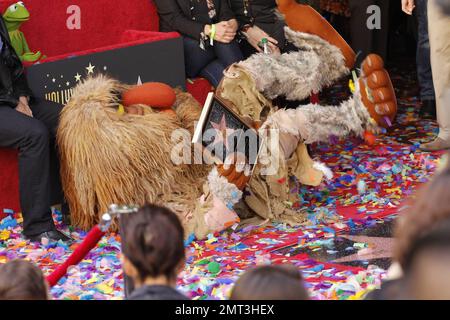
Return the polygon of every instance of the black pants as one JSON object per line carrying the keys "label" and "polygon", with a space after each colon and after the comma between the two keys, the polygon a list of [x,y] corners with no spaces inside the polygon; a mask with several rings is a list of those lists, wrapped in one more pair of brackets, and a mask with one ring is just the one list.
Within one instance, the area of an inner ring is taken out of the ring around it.
{"label": "black pants", "polygon": [[[385,61],[387,58],[388,36],[389,24],[389,0],[349,0],[349,4],[351,12],[350,24],[351,42],[352,47],[358,55],[356,63],[356,67],[359,67],[362,62],[369,53],[378,53]],[[380,10],[381,16],[379,17],[381,24],[381,29],[370,29],[368,26],[368,20],[373,14],[372,10],[368,12],[368,8],[373,5],[377,6]]]}
{"label": "black pants", "polygon": [[427,12],[428,0],[418,0],[416,3],[416,8],[415,12],[418,22],[418,38],[416,62],[417,62],[417,71],[420,88],[421,101],[431,100],[435,100],[435,96],[430,57],[430,46],[428,30],[428,16]]}
{"label": "black pants", "polygon": [[23,225],[24,235],[31,236],[56,229],[51,214],[50,206],[59,202],[62,194],[59,179],[59,169],[55,138],[61,107],[57,104],[37,98],[30,106],[34,117],[29,117],[8,106],[0,106],[0,146],[19,149],[19,174],[20,202],[24,221]]}

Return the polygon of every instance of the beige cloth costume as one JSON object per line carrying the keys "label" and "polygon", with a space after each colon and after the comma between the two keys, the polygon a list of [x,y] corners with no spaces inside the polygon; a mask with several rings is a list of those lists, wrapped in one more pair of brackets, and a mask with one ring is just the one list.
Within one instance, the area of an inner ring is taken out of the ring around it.
{"label": "beige cloth costume", "polygon": [[444,14],[439,7],[435,0],[428,0],[428,7],[429,33],[431,52],[431,60],[433,75],[434,86],[436,94],[437,119],[440,128],[439,137],[446,141],[450,141],[450,16]]}

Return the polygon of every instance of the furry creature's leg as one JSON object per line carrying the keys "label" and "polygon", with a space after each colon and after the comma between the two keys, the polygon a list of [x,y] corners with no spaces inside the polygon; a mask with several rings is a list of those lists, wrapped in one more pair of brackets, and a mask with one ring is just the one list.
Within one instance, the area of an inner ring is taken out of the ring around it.
{"label": "furry creature's leg", "polygon": [[362,136],[365,130],[370,129],[373,125],[368,112],[362,103],[358,89],[355,96],[344,102],[339,106],[333,106],[307,105],[297,109],[281,110],[270,116],[263,127],[268,127],[278,129],[282,132],[290,134],[300,138],[307,144],[318,142],[327,142],[331,136],[342,137],[352,134]]}
{"label": "furry creature's leg", "polygon": [[268,127],[278,129],[282,132],[291,134],[301,139],[307,144],[328,141],[331,136],[342,137],[352,134],[362,137],[365,131],[377,132],[379,126],[387,126],[394,120],[397,109],[397,104],[394,89],[388,73],[384,68],[384,61],[378,55],[369,55],[362,64],[362,76],[355,84],[354,96],[339,106],[331,106],[309,105],[293,110],[281,110],[270,116],[262,128]]}

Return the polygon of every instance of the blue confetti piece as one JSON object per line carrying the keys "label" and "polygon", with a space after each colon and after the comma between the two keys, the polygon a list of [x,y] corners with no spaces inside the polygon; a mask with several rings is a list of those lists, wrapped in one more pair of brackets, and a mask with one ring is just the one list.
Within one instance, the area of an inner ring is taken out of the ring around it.
{"label": "blue confetti piece", "polygon": [[191,243],[195,240],[195,234],[193,233],[189,235],[189,236],[184,242],[185,247],[189,247]]}
{"label": "blue confetti piece", "polygon": [[318,265],[316,266],[311,269],[311,270],[315,272],[320,272],[324,269],[324,265]]}
{"label": "blue confetti piece", "polygon": [[216,281],[216,282],[222,285],[229,285],[234,283],[234,281],[232,279],[228,278],[218,278],[214,280]]}
{"label": "blue confetti piece", "polygon": [[353,228],[357,227],[356,226],[352,219],[349,219],[347,223],[348,226],[353,229]]}
{"label": "blue confetti piece", "polygon": [[13,228],[17,226],[18,225],[17,221],[9,216],[8,216],[1,221],[0,226],[0,230],[3,230]]}

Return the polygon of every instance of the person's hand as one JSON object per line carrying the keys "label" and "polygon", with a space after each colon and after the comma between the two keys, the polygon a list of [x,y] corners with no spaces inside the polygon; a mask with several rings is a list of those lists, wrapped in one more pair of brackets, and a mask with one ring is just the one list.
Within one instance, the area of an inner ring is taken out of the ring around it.
{"label": "person's hand", "polygon": [[[229,43],[235,38],[236,34],[236,29],[235,31],[231,22],[227,21],[222,21],[222,22],[215,24],[216,31],[215,35],[214,40],[223,43]],[[208,36],[211,36],[212,30],[212,26],[210,25],[205,25],[204,29],[204,33]]]}
{"label": "person's hand", "polygon": [[236,34],[237,28],[235,29],[232,24],[231,24],[227,21],[223,21],[221,22],[216,24],[216,32],[214,40],[223,43],[229,43],[235,38]]}
{"label": "person's hand", "polygon": [[15,109],[15,110],[26,115],[30,117],[33,117],[33,114],[29,106],[28,105],[28,101],[27,104],[25,104],[20,101]]}
{"label": "person's hand", "polygon": [[257,26],[253,26],[253,27],[248,28],[246,32],[244,34],[246,37],[249,44],[253,46],[258,52],[262,52],[264,50],[259,46],[263,38],[269,39],[268,40],[269,49],[271,50],[272,54],[280,54],[280,50],[277,45],[278,41],[271,37],[265,32]]}
{"label": "person's hand", "polygon": [[412,15],[413,11],[415,8],[415,0],[402,0],[402,11],[409,15]]}
{"label": "person's hand", "polygon": [[20,102],[25,105],[29,107],[29,98],[25,96],[21,96],[19,99]]}
{"label": "person's hand", "polygon": [[239,26],[237,21],[236,19],[233,19],[226,21],[227,22],[231,32],[232,32],[236,33],[237,31]]}

